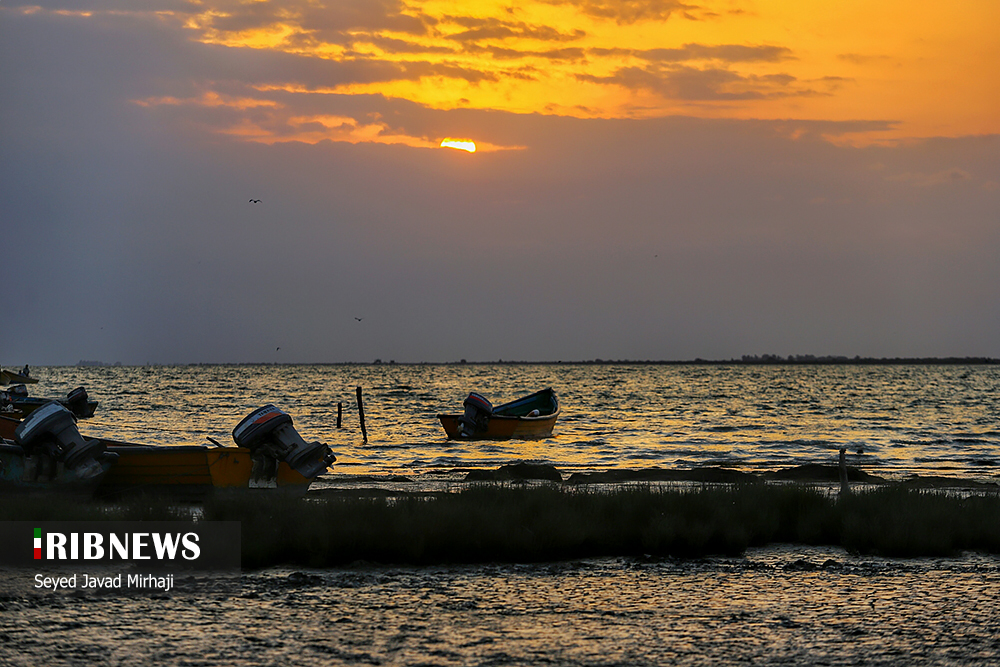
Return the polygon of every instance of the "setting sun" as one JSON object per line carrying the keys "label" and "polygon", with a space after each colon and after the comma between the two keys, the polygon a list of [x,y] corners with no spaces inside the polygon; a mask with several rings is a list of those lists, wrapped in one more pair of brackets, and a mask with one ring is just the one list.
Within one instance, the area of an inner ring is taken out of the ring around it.
{"label": "setting sun", "polygon": [[463,140],[448,138],[446,138],[441,141],[440,147],[457,149],[472,153],[476,152],[476,146],[474,142],[470,140]]}

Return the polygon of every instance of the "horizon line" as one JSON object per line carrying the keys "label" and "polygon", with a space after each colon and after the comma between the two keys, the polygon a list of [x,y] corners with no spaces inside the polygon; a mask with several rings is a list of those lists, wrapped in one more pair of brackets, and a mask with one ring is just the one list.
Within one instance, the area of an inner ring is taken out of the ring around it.
{"label": "horizon line", "polygon": [[399,362],[392,360],[321,362],[275,362],[261,361],[239,362],[202,362],[170,363],[148,362],[144,364],[131,364],[83,360],[71,365],[44,365],[38,367],[140,367],[213,366],[344,366],[351,365],[372,366],[461,365],[853,365],[995,365],[1000,364],[1000,358],[984,356],[910,357],[885,357],[790,355],[786,357],[778,355],[744,355],[740,358],[718,359],[675,359],[647,360],[629,359],[547,360],[538,361],[518,360],[476,360]]}

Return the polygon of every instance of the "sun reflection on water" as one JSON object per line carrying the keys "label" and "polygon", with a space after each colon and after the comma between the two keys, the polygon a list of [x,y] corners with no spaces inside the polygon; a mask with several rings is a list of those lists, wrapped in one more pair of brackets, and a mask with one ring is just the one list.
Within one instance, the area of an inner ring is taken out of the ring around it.
{"label": "sun reflection on water", "polygon": [[[33,395],[60,396],[81,385],[101,404],[95,417],[80,423],[82,433],[156,444],[201,443],[208,437],[230,444],[232,427],[253,409],[272,402],[290,414],[303,437],[327,441],[338,455],[340,470],[362,473],[421,474],[446,468],[493,467],[518,459],[555,464],[564,474],[613,468],[680,467],[720,464],[751,472],[814,462],[833,463],[841,446],[849,451],[849,463],[881,475],[934,474],[995,479],[994,466],[1000,464],[1000,370],[993,367],[927,366],[710,366],[633,365],[382,365],[129,367],[37,369],[42,382],[32,388]],[[462,411],[462,400],[473,390],[497,404],[548,386],[554,387],[563,409],[551,439],[492,443],[447,441],[436,414]],[[355,401],[356,386],[363,387],[369,443],[362,443]],[[343,428],[336,429],[337,403],[343,406]]]}

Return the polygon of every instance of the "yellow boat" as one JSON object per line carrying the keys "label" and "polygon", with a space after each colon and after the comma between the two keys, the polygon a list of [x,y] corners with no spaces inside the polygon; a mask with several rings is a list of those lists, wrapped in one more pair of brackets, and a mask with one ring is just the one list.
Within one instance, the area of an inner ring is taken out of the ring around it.
{"label": "yellow boat", "polygon": [[137,492],[164,493],[194,498],[204,497],[214,492],[250,489],[274,489],[293,495],[303,495],[316,477],[306,477],[283,461],[279,462],[274,479],[262,482],[254,479],[253,471],[254,463],[251,450],[243,447],[215,447],[196,445],[162,446],[135,444],[104,439],[108,451],[118,455],[118,460],[104,478],[98,490],[99,495],[118,495]]}
{"label": "yellow boat", "polygon": [[465,414],[438,414],[449,440],[485,440],[538,439],[550,437],[560,412],[560,407],[554,392],[550,387],[494,408],[486,398],[473,391],[463,403]]}
{"label": "yellow boat", "polygon": [[327,445],[317,442],[305,442],[294,428],[290,416],[272,405],[259,408],[245,417],[233,431],[234,447],[199,445],[163,446],[145,445],[100,438],[85,438],[79,432],[74,415],[64,406],[50,401],[15,424],[14,440],[0,465],[13,470],[17,454],[23,461],[11,481],[24,487],[26,481],[51,483],[62,469],[88,472],[87,478],[97,482],[95,494],[101,496],[115,496],[130,492],[165,493],[187,499],[199,499],[211,493],[263,489],[295,495],[303,495],[313,480],[337,460]]}
{"label": "yellow boat", "polygon": [[336,461],[336,457],[327,445],[317,442],[306,443],[292,425],[292,417],[272,405],[267,405],[247,415],[233,430],[234,447],[198,445],[190,446],[149,446],[109,440],[101,440],[108,451],[118,455],[118,459],[98,489],[99,495],[119,495],[126,492],[163,492],[197,499],[211,493],[263,489],[275,490],[294,495],[303,495],[313,480]]}

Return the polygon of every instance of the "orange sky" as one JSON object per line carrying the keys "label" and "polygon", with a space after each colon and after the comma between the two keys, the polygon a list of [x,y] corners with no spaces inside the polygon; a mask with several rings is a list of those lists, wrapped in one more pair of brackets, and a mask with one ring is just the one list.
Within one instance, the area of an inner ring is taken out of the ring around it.
{"label": "orange sky", "polygon": [[[173,17],[194,40],[233,47],[296,54],[343,65],[344,75],[331,80],[309,75],[272,77],[256,82],[248,95],[264,105],[278,91],[306,94],[377,94],[408,100],[433,109],[471,108],[600,118],[684,115],[699,117],[893,122],[892,129],[849,136],[854,143],[934,136],[959,136],[1000,132],[1000,77],[994,75],[1000,52],[994,29],[1000,24],[1000,2],[975,0],[945,6],[937,2],[858,2],[714,1],[691,4],[677,0],[553,0],[531,3],[427,1],[339,4],[326,10],[311,2],[223,2],[207,0],[193,14]],[[287,101],[271,118],[282,130],[244,119],[225,131],[259,141],[332,139],[437,146],[441,138],[387,134],[378,122],[301,114]],[[220,103],[209,89],[204,98],[171,101],[190,104]],[[489,137],[475,137],[482,148],[490,149]],[[241,96],[227,102],[235,107],[248,104]]]}

